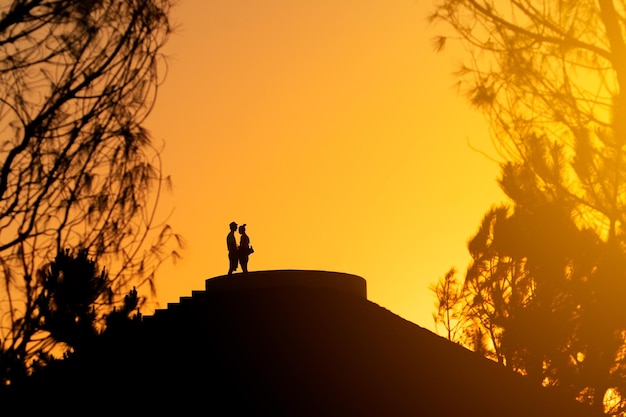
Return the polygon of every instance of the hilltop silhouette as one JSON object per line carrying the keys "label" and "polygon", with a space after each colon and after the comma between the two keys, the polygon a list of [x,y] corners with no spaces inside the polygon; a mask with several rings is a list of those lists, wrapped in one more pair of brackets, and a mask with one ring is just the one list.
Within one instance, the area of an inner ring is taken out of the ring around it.
{"label": "hilltop silhouette", "polygon": [[594,416],[588,408],[563,397],[556,391],[535,386],[522,376],[511,371],[404,319],[367,299],[365,280],[355,275],[318,271],[285,270],[252,272],[208,279],[205,291],[197,291],[125,330],[103,336],[96,346],[56,364],[32,379],[27,387],[13,387],[1,401],[26,406],[41,406],[42,411],[57,411],[72,415],[94,410],[105,412],[196,412],[208,415],[335,416],[509,416]]}

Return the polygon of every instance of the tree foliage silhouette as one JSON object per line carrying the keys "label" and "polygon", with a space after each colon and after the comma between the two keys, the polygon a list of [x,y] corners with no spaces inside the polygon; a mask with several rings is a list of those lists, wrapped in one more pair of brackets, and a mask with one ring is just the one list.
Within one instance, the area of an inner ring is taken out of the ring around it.
{"label": "tree foliage silhouette", "polygon": [[473,260],[465,275],[461,298],[444,306],[462,316],[465,333],[457,340],[483,350],[486,355],[546,385],[558,385],[583,402],[589,403],[609,414],[620,415],[626,413],[626,305],[626,266],[624,225],[626,213],[626,41],[624,4],[613,0],[549,1],[438,0],[431,21],[446,23],[452,31],[437,38],[435,46],[441,50],[453,36],[469,51],[469,62],[458,71],[460,89],[473,104],[487,115],[498,150],[503,159],[500,185],[513,204],[489,210],[468,247]]}
{"label": "tree foliage silhouette", "polygon": [[105,270],[98,271],[96,263],[88,257],[87,250],[80,250],[76,256],[71,255],[69,249],[64,252],[60,252],[48,268],[40,273],[40,291],[36,303],[40,319],[41,330],[48,331],[53,339],[74,348],[79,348],[84,344],[89,343],[97,334],[97,315],[95,307],[96,303],[111,304],[110,282]]}
{"label": "tree foliage silhouette", "polygon": [[[63,320],[61,310],[52,309],[70,301],[56,299],[47,307],[36,303],[49,281],[36,279],[36,272],[67,247],[84,248],[95,262],[108,266],[108,288],[116,302],[133,286],[148,285],[154,292],[154,273],[164,259],[177,255],[174,245],[181,242],[168,225],[158,224],[156,208],[160,193],[169,180],[162,175],[159,154],[143,124],[155,100],[163,62],[160,52],[170,32],[169,16],[170,0],[60,0],[56,1],[15,0],[0,2],[0,273],[2,280],[0,295],[0,353],[4,363],[10,363],[27,340],[30,354],[40,350],[44,341],[33,338],[35,331],[32,319],[42,313],[39,308],[50,308],[46,326],[55,326]],[[83,312],[73,311],[79,324]]]}
{"label": "tree foliage silhouette", "polygon": [[446,332],[446,335],[449,340],[458,339],[457,333],[459,329],[463,327],[463,314],[458,308],[463,295],[462,289],[456,277],[456,269],[453,267],[447,272],[443,278],[429,288],[436,294],[437,300],[436,305],[438,310],[433,314],[433,318],[436,324],[442,324]]}
{"label": "tree foliage silhouette", "polygon": [[[109,307],[113,305],[113,294],[111,290],[111,282],[104,268],[100,272],[94,259],[89,259],[87,250],[82,249],[73,254],[69,249],[58,253],[54,261],[37,272],[36,300],[29,316],[24,318],[20,325],[25,326],[24,337],[12,345],[10,351],[4,351],[0,363],[0,380],[5,384],[13,384],[25,378],[31,370],[41,369],[56,359],[50,352],[55,349],[65,355],[79,350],[93,343],[102,332],[111,330],[116,331],[131,323],[133,319],[139,316],[139,299],[135,288],[129,291],[120,310],[99,307]],[[39,349],[33,353],[31,345],[36,345]]]}

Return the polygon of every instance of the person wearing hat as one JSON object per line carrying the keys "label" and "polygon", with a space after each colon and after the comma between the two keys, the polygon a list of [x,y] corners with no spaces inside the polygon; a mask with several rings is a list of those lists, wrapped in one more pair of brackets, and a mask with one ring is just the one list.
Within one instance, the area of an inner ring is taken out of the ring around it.
{"label": "person wearing hat", "polygon": [[238,263],[239,261],[238,248],[235,236],[235,232],[237,229],[237,223],[231,221],[230,226],[230,231],[227,236],[226,240],[227,244],[229,262],[229,266],[228,275],[230,275],[237,270]]}
{"label": "person wearing hat", "polygon": [[239,256],[239,262],[241,266],[244,273],[249,272],[247,267],[250,254],[254,252],[250,244],[250,240],[246,232],[246,224],[244,224],[240,226],[238,230],[241,236],[240,238],[239,251],[238,250]]}

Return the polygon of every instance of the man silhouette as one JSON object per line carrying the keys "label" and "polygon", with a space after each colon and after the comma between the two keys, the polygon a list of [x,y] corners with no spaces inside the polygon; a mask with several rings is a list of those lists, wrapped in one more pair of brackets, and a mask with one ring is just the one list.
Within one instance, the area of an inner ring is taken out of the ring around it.
{"label": "man silhouette", "polygon": [[236,240],[235,236],[235,232],[237,229],[237,223],[231,221],[230,226],[230,231],[228,234],[226,239],[227,245],[229,262],[229,266],[228,275],[230,275],[237,270],[238,262],[239,259],[238,254],[238,249]]}

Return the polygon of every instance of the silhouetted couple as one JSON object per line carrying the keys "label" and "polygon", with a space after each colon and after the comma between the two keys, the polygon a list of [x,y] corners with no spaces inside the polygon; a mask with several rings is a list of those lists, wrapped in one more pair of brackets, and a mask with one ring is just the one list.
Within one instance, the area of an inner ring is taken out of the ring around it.
{"label": "silhouetted couple", "polygon": [[[255,251],[250,244],[250,240],[246,232],[246,223],[238,227],[237,223],[231,221],[230,226],[230,231],[227,236],[227,244],[229,263],[229,268],[228,275],[230,275],[237,270],[239,264],[241,265],[242,271],[244,273],[248,272],[248,265],[249,255]],[[235,233],[238,230],[241,236],[239,244],[237,244]]]}

